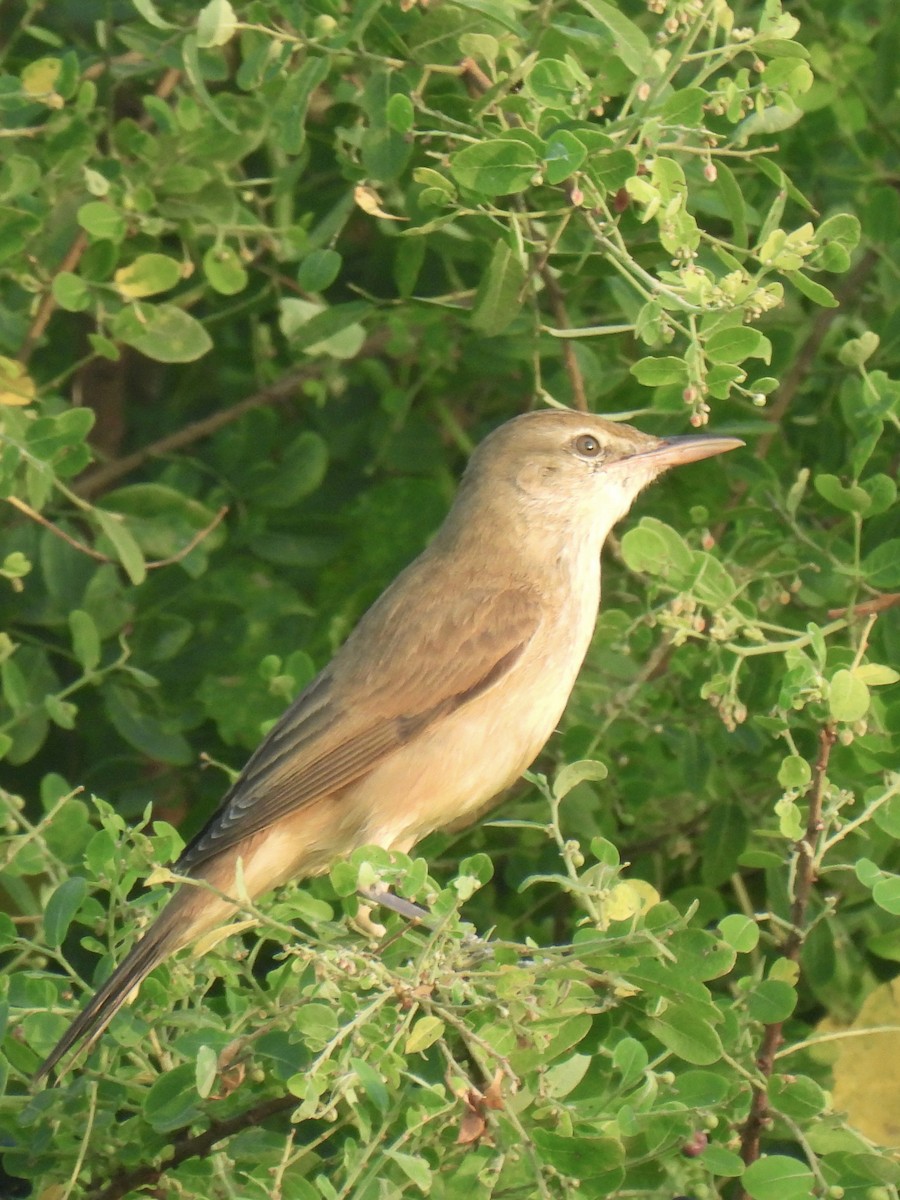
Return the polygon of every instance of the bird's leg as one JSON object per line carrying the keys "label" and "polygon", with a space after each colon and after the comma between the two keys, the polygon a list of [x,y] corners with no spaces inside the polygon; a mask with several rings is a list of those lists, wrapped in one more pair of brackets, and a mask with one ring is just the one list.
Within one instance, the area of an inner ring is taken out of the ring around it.
{"label": "bird's leg", "polygon": [[[428,910],[404,898],[395,895],[387,889],[374,887],[369,889],[360,889],[357,894],[374,905],[381,905],[412,921],[421,921],[430,915]],[[371,913],[370,905],[364,906],[366,913]],[[361,906],[360,913],[364,910]],[[355,919],[359,922],[359,916]]]}

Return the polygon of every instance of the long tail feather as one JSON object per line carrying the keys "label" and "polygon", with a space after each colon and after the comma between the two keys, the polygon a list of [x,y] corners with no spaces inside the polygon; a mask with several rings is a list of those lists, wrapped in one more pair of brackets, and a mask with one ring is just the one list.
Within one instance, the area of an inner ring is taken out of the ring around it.
{"label": "long tail feather", "polygon": [[151,927],[73,1021],[35,1074],[35,1082],[45,1077],[72,1048],[83,1042],[85,1050],[89,1050],[103,1033],[115,1015],[128,999],[131,993],[157,965],[186,942],[195,931],[191,919],[192,898],[185,892],[177,892]]}

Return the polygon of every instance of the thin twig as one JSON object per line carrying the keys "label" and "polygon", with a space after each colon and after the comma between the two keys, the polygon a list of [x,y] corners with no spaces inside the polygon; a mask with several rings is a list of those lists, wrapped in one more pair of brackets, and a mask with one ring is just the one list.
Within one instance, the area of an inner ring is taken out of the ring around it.
{"label": "thin twig", "polygon": [[[819,751],[807,795],[808,813],[805,836],[797,846],[796,880],[790,914],[791,928],[783,947],[783,958],[798,963],[805,934],[805,925],[810,896],[816,877],[816,845],[822,831],[822,810],[827,771],[831,749],[836,739],[834,724],[827,722],[819,733]],[[773,1072],[776,1054],[783,1039],[783,1022],[779,1021],[765,1026],[762,1042],[756,1064],[765,1081],[753,1086],[750,1112],[741,1133],[741,1157],[747,1166],[759,1159],[762,1134],[771,1120],[768,1100],[767,1083]],[[742,1191],[743,1200],[749,1200],[747,1193]]]}
{"label": "thin twig", "polygon": [[[11,505],[78,551],[97,561],[116,564],[118,560],[88,546],[70,535],[17,497],[7,495],[6,500]],[[211,522],[195,534],[186,545],[169,557],[145,563],[147,571],[179,563],[218,526],[229,511],[227,506],[223,506],[218,511]]]}
{"label": "thin twig", "polygon": [[54,524],[40,513],[15,496],[5,496],[6,501],[27,517],[44,527],[78,551],[97,561],[106,563],[114,561],[106,555],[79,541]]}
{"label": "thin twig", "polygon": [[[18,361],[23,364],[27,364],[43,334],[49,321],[56,309],[57,303],[51,288],[48,286],[23,341],[17,356]],[[69,247],[59,265],[55,274],[60,274],[74,271],[88,244],[87,232],[80,230]]]}
{"label": "thin twig", "polygon": [[[582,373],[578,363],[575,346],[570,339],[563,339],[561,343],[563,361],[572,391],[572,402],[575,409],[584,412],[588,412],[588,403]],[[554,319],[559,329],[569,329],[571,325],[568,316],[563,292],[549,267],[545,265],[540,268],[540,275],[544,284]]]}

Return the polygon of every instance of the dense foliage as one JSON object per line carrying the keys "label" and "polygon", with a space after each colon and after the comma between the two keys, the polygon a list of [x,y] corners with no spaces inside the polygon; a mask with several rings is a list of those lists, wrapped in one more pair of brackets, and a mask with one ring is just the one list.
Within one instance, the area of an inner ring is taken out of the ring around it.
{"label": "dense foliage", "polygon": [[[0,466],[6,518],[0,534],[0,725],[5,811],[0,1135],[12,1194],[119,1197],[146,1185],[167,1197],[723,1196],[897,1198],[890,1126],[841,1103],[844,1031],[900,962],[900,777],[897,772],[900,545],[895,519],[900,346],[899,9],[887,0],[792,6],[701,0],[446,0],[442,3],[136,0],[99,5],[9,0],[0,59]],[[500,420],[545,402],[603,411],[664,435],[704,427],[745,438],[747,450],[676,472],[641,499],[607,556],[598,632],[561,733],[495,820],[463,835],[432,837],[415,860],[364,851],[323,878],[246,907],[249,926],[157,970],[90,1057],[42,1091],[29,1078],[95,980],[103,979],[159,905],[162,886],[138,887],[212,812],[233,769],[442,519],[469,448]],[[356,889],[381,878],[431,913],[419,926],[391,913],[380,945],[352,927]],[[886,1033],[874,1061],[900,1052]]]}

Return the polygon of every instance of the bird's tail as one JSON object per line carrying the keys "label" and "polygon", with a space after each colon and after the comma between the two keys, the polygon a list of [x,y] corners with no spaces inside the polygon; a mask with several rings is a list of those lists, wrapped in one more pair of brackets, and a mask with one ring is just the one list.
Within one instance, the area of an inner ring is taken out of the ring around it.
{"label": "bird's tail", "polygon": [[83,1042],[85,1050],[91,1049],[116,1014],[147,975],[169,955],[184,945],[201,931],[195,910],[198,896],[195,888],[181,888],[170,900],[151,927],[73,1021],[35,1074],[35,1082],[47,1076],[69,1050]]}

